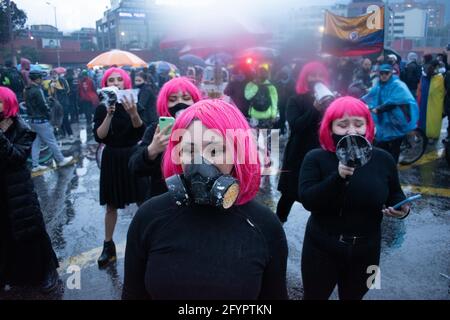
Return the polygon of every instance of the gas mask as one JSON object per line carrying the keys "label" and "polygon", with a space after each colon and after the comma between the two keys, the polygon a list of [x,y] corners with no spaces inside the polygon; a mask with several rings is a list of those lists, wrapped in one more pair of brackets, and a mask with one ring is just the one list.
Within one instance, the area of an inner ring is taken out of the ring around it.
{"label": "gas mask", "polygon": [[178,206],[188,206],[192,204],[205,205],[223,209],[229,209],[236,201],[239,195],[240,189],[238,181],[230,175],[223,174],[212,164],[202,157],[202,164],[190,164],[186,166],[184,174],[171,176],[165,180],[170,194]]}

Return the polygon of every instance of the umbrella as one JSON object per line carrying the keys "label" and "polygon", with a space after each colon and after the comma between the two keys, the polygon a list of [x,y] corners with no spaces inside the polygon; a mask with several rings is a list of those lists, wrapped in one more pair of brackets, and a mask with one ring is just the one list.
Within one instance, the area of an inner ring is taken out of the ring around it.
{"label": "umbrella", "polygon": [[66,69],[62,67],[58,67],[54,69],[53,69],[56,73],[61,74],[62,74],[66,73]]}
{"label": "umbrella", "polygon": [[279,54],[278,50],[272,48],[266,47],[253,47],[244,50],[237,54],[237,57],[240,58],[248,56],[254,56],[258,58],[273,59],[280,55]]}
{"label": "umbrella", "polygon": [[176,73],[178,72],[178,68],[174,65],[168,62],[164,61],[154,61],[149,64],[149,67],[153,65],[158,73],[162,73],[165,72],[170,73],[171,71]]}
{"label": "umbrella", "polygon": [[186,54],[179,57],[180,60],[192,65],[197,66],[205,67],[206,66],[205,61],[201,58],[195,55],[191,54]]}
{"label": "umbrella", "polygon": [[126,51],[118,50],[112,50],[101,54],[93,59],[87,64],[88,68],[110,66],[114,65],[119,66],[144,67],[148,66],[146,62],[137,56],[132,53]]}
{"label": "umbrella", "polygon": [[232,58],[233,59],[232,55],[224,52],[218,52],[220,53],[213,54],[208,57],[208,59],[206,59],[206,63],[211,65],[215,65],[216,63],[222,65],[226,65],[231,62]]}

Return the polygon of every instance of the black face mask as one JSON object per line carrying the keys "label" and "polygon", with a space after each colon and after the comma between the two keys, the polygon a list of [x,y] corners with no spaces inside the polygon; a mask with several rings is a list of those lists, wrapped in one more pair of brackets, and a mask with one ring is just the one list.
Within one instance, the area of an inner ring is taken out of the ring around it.
{"label": "black face mask", "polygon": [[191,106],[184,103],[179,103],[174,106],[169,108],[168,110],[172,117],[176,118],[178,112],[185,109]]}
{"label": "black face mask", "polygon": [[332,137],[334,144],[335,148],[336,147],[338,143],[342,138],[346,136],[347,135],[339,135],[332,133]]}
{"label": "black face mask", "polygon": [[145,83],[142,83],[138,85],[135,85],[136,88],[141,89],[144,87]]}
{"label": "black face mask", "polygon": [[186,166],[184,175],[175,175],[165,180],[170,193],[178,206],[188,206],[192,203],[199,205],[206,205],[224,209],[228,209],[234,204],[238,197],[240,189],[238,181],[230,175],[224,175],[217,168],[206,160],[204,158],[202,164],[192,164]]}

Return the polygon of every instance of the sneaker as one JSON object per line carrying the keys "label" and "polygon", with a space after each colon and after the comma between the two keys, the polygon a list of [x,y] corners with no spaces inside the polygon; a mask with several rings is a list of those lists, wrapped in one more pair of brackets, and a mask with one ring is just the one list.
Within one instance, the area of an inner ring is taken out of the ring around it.
{"label": "sneaker", "polygon": [[68,156],[70,157],[65,157],[61,162],[57,163],[58,167],[62,167],[67,165],[73,160],[73,156]]}
{"label": "sneaker", "polygon": [[36,166],[32,168],[32,172],[36,172],[46,170],[49,168],[47,166],[43,166],[39,165],[37,166]]}

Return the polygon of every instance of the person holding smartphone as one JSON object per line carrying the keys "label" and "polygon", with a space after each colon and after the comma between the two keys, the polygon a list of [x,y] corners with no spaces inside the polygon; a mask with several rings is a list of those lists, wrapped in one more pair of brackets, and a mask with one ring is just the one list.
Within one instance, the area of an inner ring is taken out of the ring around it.
{"label": "person holding smartphone", "polygon": [[[125,258],[124,280],[122,299],[185,300],[287,300],[286,274],[288,250],[285,233],[279,221],[270,209],[254,200],[261,181],[261,172],[256,143],[247,121],[238,108],[222,100],[208,100],[200,101],[190,107],[176,119],[170,142],[163,158],[163,172],[170,191],[154,197],[143,204],[135,215],[128,231]],[[229,141],[229,132],[234,132],[233,141]]]}
{"label": "person holding smartphone", "polygon": [[[113,240],[113,235],[117,219],[117,209],[121,209],[130,204],[143,202],[146,196],[145,192],[147,188],[145,179],[138,179],[128,170],[128,162],[135,147],[142,137],[146,127],[145,120],[145,110],[138,107],[137,102],[124,97],[122,102],[118,101],[114,90],[109,90],[108,97],[97,107],[94,118],[94,127],[93,131],[96,141],[106,145],[102,155],[100,177],[100,205],[106,205],[105,232],[104,248],[98,262],[99,267],[103,267],[116,260],[116,252]],[[118,90],[131,89],[131,80],[129,76],[124,70],[117,68],[110,68],[105,73],[101,82],[102,88],[115,86]]]}
{"label": "person holding smartphone", "polygon": [[[181,77],[172,79],[164,84],[159,93],[156,104],[158,116],[160,117],[159,123],[152,123],[146,130],[141,142],[135,149],[129,161],[129,166],[130,170],[135,176],[142,177],[150,177],[150,192],[147,194],[151,197],[167,192],[167,188],[162,177],[161,168],[161,158],[169,142],[169,138],[171,131],[171,127],[170,122],[190,106],[201,99],[201,93],[197,87],[186,77]],[[163,123],[169,124],[162,129]]]}
{"label": "person holding smartphone", "polygon": [[368,281],[373,272],[368,274],[368,268],[372,266],[378,267],[380,259],[381,233],[381,223],[383,215],[401,219],[407,216],[410,210],[410,204],[406,203],[396,210],[393,206],[406,198],[399,183],[397,167],[393,157],[383,149],[373,148],[371,159],[363,166],[355,169],[340,163],[336,155],[336,145],[342,137],[351,134],[362,135],[372,144],[375,133],[375,127],[370,111],[363,102],[352,97],[343,97],[334,101],[325,112],[319,131],[319,140],[322,148],[313,150],[307,153],[301,166],[299,182],[299,198],[305,209],[311,212],[306,228],[302,253],[301,269],[305,300],[315,300],[328,299],[337,284],[340,299],[362,299],[369,289]]}

